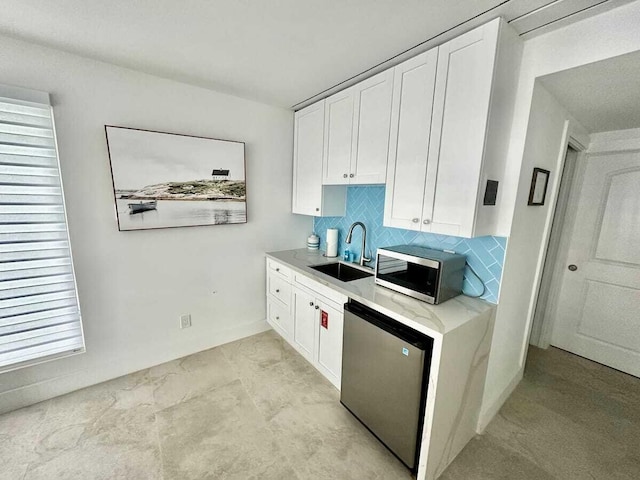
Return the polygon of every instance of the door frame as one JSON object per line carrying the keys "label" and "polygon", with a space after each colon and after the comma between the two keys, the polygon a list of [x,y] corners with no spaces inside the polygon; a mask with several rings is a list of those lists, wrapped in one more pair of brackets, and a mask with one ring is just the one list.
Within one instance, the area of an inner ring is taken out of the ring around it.
{"label": "door frame", "polygon": [[[535,288],[529,307],[528,318],[528,325],[526,326],[527,340],[522,346],[521,357],[521,366],[525,363],[536,316],[536,310],[543,280],[550,281],[557,275],[543,275],[545,263],[549,248],[553,223],[557,206],[562,177],[557,175],[556,180],[551,186],[551,195],[549,195],[550,207],[544,227],[543,245],[538,260],[534,284]],[[590,138],[575,130],[572,120],[566,120],[556,163],[556,172],[564,172],[567,150],[570,146],[579,153],[571,187],[571,195],[575,194],[575,187],[584,175],[584,162],[579,161],[584,157]],[[548,319],[535,330],[546,333],[545,342],[549,342],[552,325],[548,325]],[[557,299],[555,295],[547,300],[547,308],[550,302],[555,305]],[[535,345],[544,345],[541,341],[541,335],[536,335]]]}
{"label": "door frame", "polygon": [[[544,254],[533,315],[529,344],[545,349],[549,347],[559,298],[559,289],[563,275],[570,242],[570,236],[574,226],[577,209],[577,199],[580,193],[582,181],[584,176],[586,149],[578,140],[570,135],[565,146],[561,165],[558,171],[562,172],[557,187],[554,191],[554,204],[551,211],[549,227],[545,240]],[[571,148],[577,153],[572,166],[567,163],[568,154]],[[561,197],[560,193],[563,188],[569,189],[565,197]]]}

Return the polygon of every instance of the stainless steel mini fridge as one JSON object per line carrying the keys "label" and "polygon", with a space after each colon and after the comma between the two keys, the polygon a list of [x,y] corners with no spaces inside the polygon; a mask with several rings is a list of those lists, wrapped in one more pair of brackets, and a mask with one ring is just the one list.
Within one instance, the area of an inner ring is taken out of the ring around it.
{"label": "stainless steel mini fridge", "polygon": [[432,339],[360,303],[351,301],[345,305],[341,394],[341,403],[353,414],[406,465],[416,472],[423,423],[429,372],[433,345]]}

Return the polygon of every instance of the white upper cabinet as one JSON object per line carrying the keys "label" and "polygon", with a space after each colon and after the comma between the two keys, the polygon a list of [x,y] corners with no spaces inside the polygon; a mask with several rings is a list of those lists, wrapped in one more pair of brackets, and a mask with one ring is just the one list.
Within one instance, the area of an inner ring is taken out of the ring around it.
{"label": "white upper cabinet", "polygon": [[438,64],[429,160],[438,166],[428,180],[427,190],[432,197],[432,202],[425,202],[424,220],[430,221],[423,224],[423,231],[466,237],[474,237],[476,209],[479,193],[484,194],[484,185],[480,182],[483,163],[485,141],[490,103],[499,27],[499,22],[495,21],[459,37],[439,47],[438,52]]}
{"label": "white upper cabinet", "polygon": [[324,134],[323,184],[349,184],[349,177],[353,140],[354,100],[354,89],[351,87],[325,99]]}
{"label": "white upper cabinet", "polygon": [[388,226],[416,230],[420,230],[424,198],[429,148],[429,134],[431,126],[437,59],[437,49],[433,49],[398,65],[394,70],[394,85],[389,154],[389,163],[386,182],[384,224]]}
{"label": "white upper cabinet", "polygon": [[326,99],[325,104],[323,183],[332,185],[349,184],[365,184],[384,183],[386,174],[393,85],[393,72],[389,69]]}
{"label": "white upper cabinet", "polygon": [[523,42],[505,21],[498,18],[448,42],[335,94],[296,113],[294,152],[294,193],[293,212],[319,216],[344,216],[346,192],[344,185],[386,183],[384,226],[466,237],[489,235],[505,235],[497,229],[510,209],[501,207],[501,198]]}
{"label": "white upper cabinet", "polygon": [[293,190],[292,213],[317,216],[345,215],[345,191],[328,191],[322,184],[325,100],[313,104],[295,113],[294,120],[294,135]]}
{"label": "white upper cabinet", "polygon": [[[437,69],[432,70],[411,89],[410,80],[403,77],[416,68],[416,57],[396,67],[395,89],[402,96],[397,102],[394,96],[392,137],[386,195],[384,225],[465,237],[495,234],[499,215],[500,185],[503,178],[521,53],[521,41],[504,21],[496,19],[422,55],[437,55]],[[484,205],[487,180],[498,181],[498,192],[494,202],[489,197]],[[429,91],[433,93],[431,106],[427,101]],[[434,91],[432,72],[436,71]],[[394,144],[394,128],[398,130]],[[423,61],[426,70],[426,56]]]}
{"label": "white upper cabinet", "polygon": [[303,109],[295,113],[294,138],[293,204],[292,209],[293,213],[309,215],[320,215],[322,199],[322,166],[324,111],[325,103],[321,101]]}
{"label": "white upper cabinet", "polygon": [[392,105],[393,83],[393,70],[391,69],[357,84],[354,88],[355,103],[354,108],[354,128],[350,175],[350,184],[381,184],[385,183],[390,135],[390,128]]}

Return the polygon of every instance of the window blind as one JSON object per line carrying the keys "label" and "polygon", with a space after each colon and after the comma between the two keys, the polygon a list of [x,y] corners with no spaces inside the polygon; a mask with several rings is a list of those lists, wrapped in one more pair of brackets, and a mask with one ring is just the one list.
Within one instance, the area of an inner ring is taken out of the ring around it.
{"label": "window blind", "polygon": [[69,240],[51,107],[47,104],[0,96],[0,372],[9,370],[84,350],[84,342]]}

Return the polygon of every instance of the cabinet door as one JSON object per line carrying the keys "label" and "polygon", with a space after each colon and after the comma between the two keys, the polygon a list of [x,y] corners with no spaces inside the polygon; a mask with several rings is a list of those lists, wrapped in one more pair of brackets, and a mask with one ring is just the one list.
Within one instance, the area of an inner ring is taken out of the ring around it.
{"label": "cabinet door", "polygon": [[329,97],[325,101],[324,136],[323,183],[328,184],[348,184],[352,151],[353,120],[354,108],[354,89],[350,88]]}
{"label": "cabinet door", "polygon": [[320,368],[328,379],[340,390],[341,385],[342,355],[343,332],[344,316],[342,311],[335,308],[325,302],[318,302],[320,307],[319,312],[319,329],[318,352],[317,361]]}
{"label": "cabinet door", "polygon": [[393,84],[393,69],[389,69],[354,86],[355,91],[354,120],[354,129],[350,178],[350,184],[380,184],[385,182],[389,147]]}
{"label": "cabinet door", "polygon": [[387,175],[384,220],[384,225],[414,230],[419,230],[422,214],[427,166],[437,59],[437,49],[433,49],[398,65],[394,70],[394,85],[388,171]]}
{"label": "cabinet door", "polygon": [[431,221],[423,226],[423,230],[443,234],[471,237],[473,233],[482,164],[497,43],[499,22],[491,22],[438,47],[438,61],[429,164],[437,167],[428,170],[423,219]]}
{"label": "cabinet door", "polygon": [[305,108],[295,113],[294,134],[294,159],[292,212],[307,215],[321,215],[322,197],[322,167],[324,120],[324,100]]}
{"label": "cabinet door", "polygon": [[315,296],[312,295],[294,286],[293,291],[293,310],[294,320],[293,343],[295,348],[308,360],[313,363],[314,361],[315,343],[317,328],[317,321]]}

